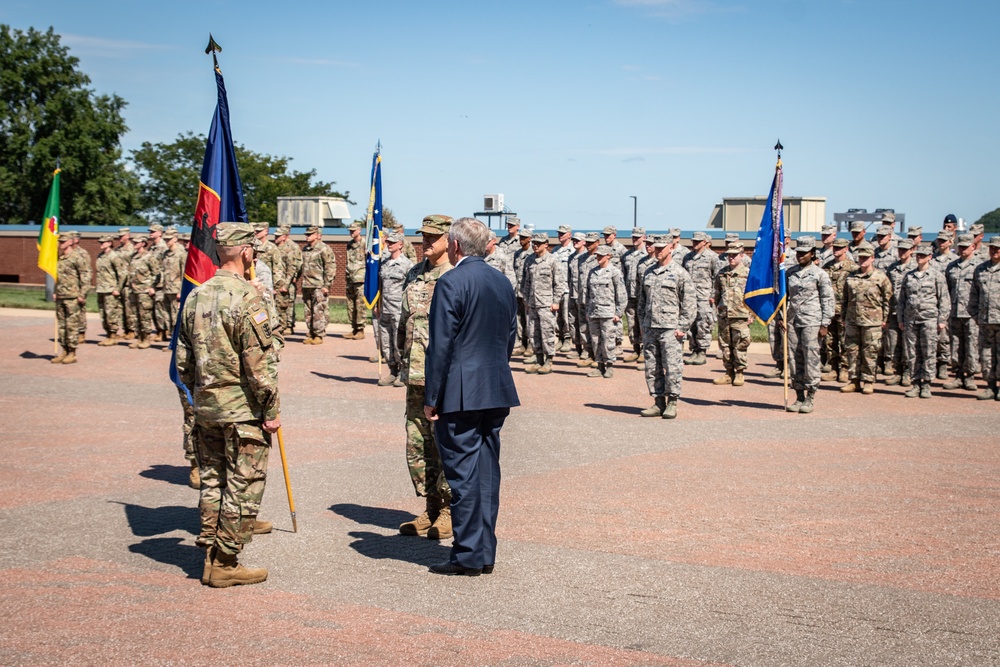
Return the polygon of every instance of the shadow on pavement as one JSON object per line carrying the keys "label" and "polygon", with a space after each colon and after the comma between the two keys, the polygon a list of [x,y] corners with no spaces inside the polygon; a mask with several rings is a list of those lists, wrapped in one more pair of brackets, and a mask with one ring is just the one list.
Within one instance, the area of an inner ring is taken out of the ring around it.
{"label": "shadow on pavement", "polygon": [[719,403],[724,406],[741,407],[769,410],[777,410],[784,411],[784,404],[767,403],[729,399],[724,399]]}
{"label": "shadow on pavement", "polygon": [[624,414],[637,415],[645,408],[641,407],[613,405],[594,403],[585,403],[584,406],[590,408],[599,409],[612,412]]}
{"label": "shadow on pavement", "polygon": [[339,503],[328,508],[334,513],[360,524],[371,525],[391,529],[397,529],[400,524],[415,518],[414,514],[406,511],[384,508],[360,505],[352,503]]}
{"label": "shadow on pavement", "polygon": [[189,544],[183,544],[182,538],[171,537],[147,539],[129,546],[129,551],[143,555],[155,561],[175,566],[184,571],[189,579],[200,579],[205,558],[205,552],[197,547]]}
{"label": "shadow on pavement", "polygon": [[338,355],[338,358],[357,361],[364,361],[369,362],[370,358],[365,356],[357,355]]}
{"label": "shadow on pavement", "polygon": [[371,378],[349,377],[327,374],[316,371],[309,371],[320,378],[334,380],[340,382],[362,383],[367,384],[377,384],[378,380],[377,378]]}
{"label": "shadow on pavement", "polygon": [[447,560],[450,554],[450,548],[432,540],[416,536],[408,536],[397,534],[387,536],[376,533],[360,531],[355,531],[347,534],[356,540],[348,545],[362,555],[374,559],[390,559],[428,566]]}
{"label": "shadow on pavement", "polygon": [[31,359],[44,360],[48,361],[54,358],[55,354],[42,354],[42,355],[29,351],[23,351],[19,356],[24,359]]}
{"label": "shadow on pavement", "polygon": [[712,406],[723,405],[723,403],[718,402],[709,400],[686,397],[681,396],[679,400],[680,402],[698,406]]}
{"label": "shadow on pavement", "polygon": [[193,535],[198,535],[200,531],[200,515],[197,507],[169,506],[151,508],[115,501],[111,501],[124,506],[127,521],[134,535],[141,537],[147,537],[172,532],[176,530],[183,530]]}
{"label": "shadow on pavement", "polygon": [[153,464],[147,469],[139,473],[140,476],[147,478],[166,482],[178,485],[187,486],[190,471],[190,467],[186,466],[178,466],[162,464]]}

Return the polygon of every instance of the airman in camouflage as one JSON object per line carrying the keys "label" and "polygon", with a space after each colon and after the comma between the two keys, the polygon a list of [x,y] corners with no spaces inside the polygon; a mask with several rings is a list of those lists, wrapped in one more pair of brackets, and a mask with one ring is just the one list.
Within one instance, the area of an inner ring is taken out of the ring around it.
{"label": "airman in camouflage", "polygon": [[520,229],[520,222],[519,218],[511,216],[506,219],[507,236],[499,240],[497,246],[498,250],[507,254],[513,260],[514,255],[522,246],[519,235]]}
{"label": "airman in camouflage", "polygon": [[930,383],[934,377],[938,336],[943,332],[951,310],[950,299],[945,278],[941,272],[932,267],[933,250],[931,244],[922,244],[916,249],[917,267],[904,276],[897,297],[897,313],[904,335],[904,354],[914,386],[903,395],[907,397],[931,398]]}
{"label": "airman in camouflage", "polygon": [[[611,261],[612,266],[616,267],[621,271],[623,270],[621,265],[622,259],[627,250],[623,244],[617,241],[617,227],[608,224],[603,230],[604,244],[609,246],[612,250]],[[616,336],[616,347],[619,355],[621,354],[624,331],[620,322]]]}
{"label": "airman in camouflage", "polygon": [[969,228],[969,233],[973,235],[975,245],[974,258],[978,264],[990,260],[990,254],[987,245],[984,240],[984,225],[980,223],[974,223]]}
{"label": "airman in camouflage", "polygon": [[415,519],[400,525],[400,533],[410,535],[424,535],[434,540],[451,536],[450,500],[452,492],[446,481],[432,426],[424,413],[425,385],[424,365],[428,342],[430,305],[438,278],[452,268],[447,255],[448,235],[453,219],[444,215],[427,215],[419,231],[423,236],[423,260],[410,269],[404,282],[397,336],[401,353],[400,379],[406,386],[405,420],[406,424],[406,459],[410,477],[417,495],[425,497],[425,511]]}
{"label": "airman in camouflage", "polygon": [[830,278],[833,290],[835,312],[828,327],[828,331],[825,343],[827,350],[827,362],[830,366],[829,374],[821,379],[836,380],[845,384],[848,380],[846,357],[844,353],[845,334],[842,310],[843,293],[847,276],[857,269],[857,265],[848,257],[848,241],[844,239],[835,239],[832,245],[832,255],[827,263],[821,265]]}
{"label": "airman in camouflage", "polygon": [[286,334],[293,334],[296,319],[295,310],[297,283],[300,277],[303,260],[302,251],[298,244],[290,238],[291,226],[283,226],[278,228],[275,242],[279,249],[283,262],[284,282],[276,287],[275,294],[275,299],[280,321],[279,328]]}
{"label": "airman in camouflage", "polygon": [[682,265],[690,275],[694,286],[697,305],[697,313],[692,323],[689,343],[692,354],[686,363],[693,365],[704,365],[707,361],[706,356],[712,341],[712,331],[715,324],[715,314],[713,290],[716,277],[722,267],[718,256],[710,247],[711,238],[707,233],[699,231],[693,234],[693,248],[683,256]]}
{"label": "airman in camouflage", "polygon": [[176,354],[179,377],[193,396],[195,419],[193,433],[200,470],[200,501],[201,529],[196,543],[207,551],[201,582],[213,588],[258,583],[268,578],[265,568],[247,568],[237,562],[240,551],[252,540],[265,484],[271,434],[280,427],[277,363],[270,317],[258,291],[243,278],[253,261],[254,231],[247,223],[220,223],[217,227],[217,245],[221,266],[214,276],[190,292],[182,314]]}
{"label": "airman in camouflage", "polygon": [[747,351],[751,342],[749,322],[752,315],[744,300],[744,296],[749,269],[743,262],[745,254],[743,243],[738,242],[731,243],[725,252],[727,265],[721,269],[715,278],[713,288],[713,302],[717,308],[718,318],[718,340],[721,351],[725,374],[712,382],[716,385],[727,385],[742,386],[744,382],[744,374],[747,364]]}
{"label": "airman in camouflage", "polygon": [[[258,260],[266,265],[270,272],[272,284],[272,297],[288,282],[285,273],[285,266],[284,257],[279,247],[268,239],[269,225],[265,222],[252,223],[259,246],[255,248],[255,253]],[[276,320],[274,328],[281,329]]]}
{"label": "airman in camouflage", "polygon": [[644,338],[645,378],[650,395],[654,397],[654,405],[640,413],[645,417],[661,416],[666,419],[677,418],[677,402],[681,393],[683,341],[696,311],[694,288],[690,277],[680,264],[673,261],[674,242],[672,238],[660,237],[654,243],[657,253],[658,264],[646,273],[642,282],[637,305],[638,314],[641,319]]}
{"label": "airman in camouflage", "polygon": [[798,238],[795,250],[797,264],[787,271],[787,332],[789,352],[790,374],[797,401],[786,407],[786,411],[807,414],[813,411],[816,391],[819,385],[821,373],[820,350],[821,342],[828,333],[828,327],[835,311],[833,290],[829,275],[815,264],[815,239],[809,235]]}
{"label": "airman in camouflage", "polygon": [[153,297],[153,321],[155,330],[152,340],[166,340],[169,336],[168,330],[169,318],[168,310],[166,306],[162,278],[162,270],[163,258],[167,250],[167,245],[163,237],[164,229],[163,225],[155,224],[149,226],[148,235],[149,239],[148,248],[148,253],[154,256],[161,269],[160,279],[154,286],[155,291]]}
{"label": "airman in camouflage", "polygon": [[550,252],[559,264],[562,272],[562,279],[564,291],[560,299],[560,306],[557,315],[557,351],[567,353],[573,350],[572,331],[572,322],[576,317],[570,313],[569,262],[576,252],[572,240],[572,228],[567,225],[559,225],[558,230],[558,246]]}
{"label": "airman in camouflage", "polygon": [[516,293],[518,301],[518,315],[517,328],[518,344],[512,354],[532,355],[532,343],[528,324],[524,290],[526,279],[524,273],[526,261],[532,256],[531,245],[531,234],[529,230],[522,229],[517,232],[519,247],[511,254],[513,267],[517,283]]}
{"label": "airman in camouflage", "polygon": [[609,245],[601,245],[595,252],[598,266],[590,271],[587,281],[588,292],[586,301],[588,309],[588,328],[592,341],[591,346],[594,351],[596,366],[587,376],[609,378],[613,377],[613,366],[616,360],[615,338],[627,300],[627,294],[623,278],[619,268],[611,264],[612,250]]}
{"label": "airman in camouflage", "polygon": [[322,239],[322,228],[313,225],[306,230],[307,245],[302,252],[303,259],[301,268],[302,286],[302,293],[305,310],[305,320],[308,331],[304,344],[318,345],[323,343],[329,318],[328,299],[331,288],[336,276],[336,259],[333,251]]}
{"label": "airman in camouflage", "polygon": [[388,377],[379,379],[379,386],[391,386],[401,387],[405,385],[399,378],[401,359],[401,352],[397,336],[401,314],[403,294],[403,286],[409,272],[413,266],[413,262],[402,253],[403,234],[396,232],[386,235],[386,248],[388,255],[382,262],[380,268],[380,294],[378,304],[378,337],[381,354],[386,361],[389,373]]}
{"label": "airman in camouflage", "polygon": [[516,290],[517,286],[517,281],[515,276],[511,259],[503,252],[497,249],[498,238],[494,230],[489,230],[489,241],[487,245],[486,254],[484,258],[485,263],[502,273],[511,283],[512,289]]}
{"label": "airman in camouflage", "polygon": [[365,242],[361,234],[361,224],[356,221],[349,226],[350,239],[346,245],[346,272],[345,276],[348,319],[351,326],[351,332],[343,337],[350,339],[363,339],[364,335],[366,307],[364,297],[364,285],[366,261],[366,251]]}
{"label": "airman in camouflage", "polygon": [[168,230],[164,235],[167,245],[167,249],[162,258],[162,279],[165,307],[168,319],[168,331],[172,335],[178,315],[180,295],[183,283],[184,273],[187,257],[187,253],[178,239],[178,235],[175,229],[172,231]]}
{"label": "airman in camouflage", "polygon": [[845,324],[845,342],[849,383],[841,388],[841,392],[848,393],[860,390],[864,394],[873,394],[877,360],[881,346],[882,334],[887,322],[892,294],[892,286],[887,276],[874,267],[874,248],[866,242],[857,246],[856,255],[859,260],[859,268],[847,277],[842,300],[842,313]]}
{"label": "airman in camouflage", "polygon": [[979,338],[980,358],[983,377],[988,387],[976,397],[981,400],[1000,399],[998,384],[1000,380],[1000,234],[990,237],[988,246],[989,260],[980,264],[974,271],[968,306],[969,313],[977,322],[979,329]]}
{"label": "airman in camouflage", "polygon": [[882,225],[878,228],[875,235],[876,245],[874,259],[874,264],[877,269],[887,272],[890,266],[896,261],[897,256],[893,242],[892,227]]}
{"label": "airman in camouflage", "polygon": [[632,231],[632,247],[622,256],[622,269],[626,292],[628,296],[625,311],[625,315],[632,352],[623,357],[624,362],[633,362],[638,360],[642,350],[640,323],[636,315],[636,307],[637,303],[636,294],[637,275],[640,262],[648,257],[645,228],[635,227]]}
{"label": "airman in camouflage", "polygon": [[849,231],[852,237],[848,246],[851,258],[859,263],[861,263],[856,252],[863,244],[867,243],[866,238],[866,226],[865,222],[858,220],[850,222]]}
{"label": "airman in camouflage", "polygon": [[585,323],[581,321],[580,312],[580,305],[581,299],[579,294],[580,278],[579,280],[580,263],[588,254],[586,249],[585,234],[581,232],[577,232],[572,235],[574,252],[567,265],[567,279],[569,295],[569,315],[573,347],[567,354],[567,358],[578,360],[585,347],[582,338],[582,333],[586,327]]}
{"label": "airman in camouflage", "polygon": [[[93,265],[89,252],[81,245],[82,234],[77,231],[68,231],[63,235],[72,241],[72,251],[80,256],[80,261],[90,268]],[[83,343],[85,340],[87,326],[86,311],[86,307],[79,309],[76,318],[76,328],[78,332],[78,343]]]}
{"label": "airman in camouflage", "polygon": [[827,264],[832,263],[834,254],[833,249],[833,244],[837,237],[837,226],[833,225],[823,225],[821,228],[821,234],[822,248],[818,250],[819,264],[821,268],[825,268]]}
{"label": "airman in camouflage", "polygon": [[883,352],[885,371],[889,376],[886,380],[886,385],[890,386],[899,385],[907,387],[911,386],[912,382],[903,353],[902,328],[899,322],[897,300],[902,281],[906,274],[915,269],[916,263],[912,258],[914,247],[911,239],[907,238],[901,240],[897,245],[897,261],[892,264],[887,273],[893,290],[887,324],[883,336]]}
{"label": "airman in camouflage", "polygon": [[533,235],[531,242],[534,254],[526,259],[523,270],[524,280],[523,290],[529,336],[536,362],[528,366],[525,372],[530,373],[547,374],[551,372],[552,358],[556,351],[556,318],[564,289],[562,267],[549,251],[549,239],[547,234],[542,233]]}
{"label": "airman in camouflage", "polygon": [[[131,289],[127,279],[121,296],[122,300],[124,339],[133,339],[138,326],[136,319],[136,314],[132,304]],[[123,227],[118,230],[118,237],[115,250],[128,268],[135,253],[135,247],[131,240],[131,236],[129,227]]]}
{"label": "airman in camouflage", "polygon": [[58,342],[63,351],[51,359],[52,364],[71,364],[77,361],[75,351],[79,342],[79,317],[84,308],[91,283],[91,264],[79,253],[74,250],[74,241],[71,235],[60,235],[58,240],[59,256],[57,267],[57,276],[54,292],[58,338]]}
{"label": "airman in camouflage", "polygon": [[114,235],[104,235],[99,238],[100,244],[100,253],[96,260],[96,290],[101,317],[106,336],[98,346],[113,346],[123,331],[123,314],[121,306],[121,294],[128,277],[128,266],[113,248]]}
{"label": "airman in camouflage", "polygon": [[129,283],[133,308],[136,314],[137,327],[136,338],[129,347],[135,349],[147,349],[157,333],[155,321],[155,302],[156,286],[161,284],[161,266],[158,258],[148,247],[150,243],[147,236],[139,235],[134,239],[135,251],[129,266]]}
{"label": "airman in camouflage", "polygon": [[594,352],[592,348],[592,340],[589,330],[587,310],[587,277],[592,269],[597,267],[596,251],[600,243],[600,237],[595,231],[584,234],[584,252],[577,257],[574,273],[577,283],[576,287],[577,303],[577,319],[580,332],[580,352],[577,367],[585,368],[593,365]]}
{"label": "airman in camouflage", "polygon": [[955,369],[956,377],[942,386],[946,389],[962,388],[973,391],[977,389],[975,377],[979,372],[978,325],[969,312],[968,306],[975,270],[978,265],[974,258],[975,247],[972,234],[963,234],[958,237],[959,256],[946,269],[945,274],[952,306],[950,316],[949,327],[951,339],[951,365]]}
{"label": "airman in camouflage", "polygon": [[[943,230],[938,233],[935,243],[934,255],[930,267],[944,275],[949,264],[958,258],[952,248],[954,241],[954,235],[950,232]],[[951,348],[950,317],[938,338],[936,357],[937,357],[937,378],[941,380],[949,380],[948,370],[951,364],[952,355]]]}

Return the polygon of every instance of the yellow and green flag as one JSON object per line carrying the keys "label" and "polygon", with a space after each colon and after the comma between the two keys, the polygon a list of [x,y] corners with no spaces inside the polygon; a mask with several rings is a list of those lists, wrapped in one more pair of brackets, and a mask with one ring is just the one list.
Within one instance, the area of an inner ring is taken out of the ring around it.
{"label": "yellow and green flag", "polygon": [[38,267],[55,279],[57,275],[58,252],[59,207],[60,185],[60,171],[58,167],[54,172],[53,180],[46,206],[43,221],[37,241],[37,247],[39,252],[38,261]]}

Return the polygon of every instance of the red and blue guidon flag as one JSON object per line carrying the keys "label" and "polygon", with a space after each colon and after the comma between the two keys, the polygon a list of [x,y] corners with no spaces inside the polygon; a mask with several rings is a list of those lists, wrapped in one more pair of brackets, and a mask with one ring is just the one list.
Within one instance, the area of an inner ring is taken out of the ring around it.
{"label": "red and blue guidon flag", "polygon": [[366,221],[366,263],[363,295],[368,309],[374,309],[380,295],[380,280],[379,273],[381,258],[382,231],[383,227],[382,217],[381,159],[379,145],[373,157],[370,195]]}
{"label": "red and blue guidon flag", "polygon": [[[216,248],[216,227],[219,222],[244,222],[248,220],[231,131],[227,96],[222,73],[216,64],[215,71],[218,95],[218,100],[207,141],[187,258],[181,290],[179,312],[183,311],[184,303],[191,290],[213,276],[218,268],[219,260]],[[176,352],[173,352],[170,367],[170,377],[178,387],[184,388],[176,369]],[[174,351],[181,319],[178,315],[169,347]]]}
{"label": "red and blue guidon flag", "polygon": [[769,324],[781,308],[786,296],[786,281],[784,236],[785,238],[782,198],[782,165],[779,154],[766,208],[763,215],[757,236],[744,294],[744,301],[747,306],[762,323]]}

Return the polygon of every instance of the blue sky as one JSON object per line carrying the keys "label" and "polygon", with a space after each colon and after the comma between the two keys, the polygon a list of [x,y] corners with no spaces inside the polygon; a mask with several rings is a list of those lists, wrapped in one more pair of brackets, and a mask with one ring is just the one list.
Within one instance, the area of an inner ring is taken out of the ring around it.
{"label": "blue sky", "polygon": [[203,51],[210,31],[225,50],[219,58],[228,89],[235,140],[256,151],[292,157],[294,166],[350,190],[355,218],[363,215],[373,147],[382,140],[384,199],[411,231],[425,213],[470,214],[482,207],[482,194],[500,192],[525,223],[548,230],[565,223],[581,229],[632,225],[632,194],[638,197],[638,223],[652,229],[703,229],[714,204],[729,196],[766,195],[773,167],[775,139],[783,141],[786,196],[827,196],[827,218],[850,207],[890,207],[907,214],[907,224],[936,228],[950,211],[970,222],[1000,205],[997,189],[1000,134],[997,130],[1000,4],[992,2],[934,2],[883,0],[615,0],[475,2],[81,2],[7,0],[0,9],[0,22],[22,29],[55,27],[98,91],[127,99],[125,152],[147,141],[170,141],[183,131],[207,132],[216,101],[210,59]]}

